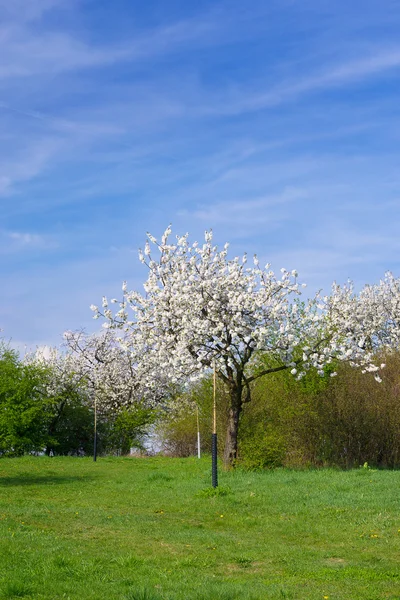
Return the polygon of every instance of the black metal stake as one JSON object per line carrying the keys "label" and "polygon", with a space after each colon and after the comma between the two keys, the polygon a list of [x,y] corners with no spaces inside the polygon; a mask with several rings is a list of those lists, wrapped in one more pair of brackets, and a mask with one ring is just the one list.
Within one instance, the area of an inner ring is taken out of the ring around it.
{"label": "black metal stake", "polygon": [[214,488],[218,487],[218,479],[217,458],[217,434],[213,432],[212,437],[212,487]]}
{"label": "black metal stake", "polygon": [[95,431],[94,438],[94,444],[93,457],[93,461],[96,461],[97,457],[97,434]]}

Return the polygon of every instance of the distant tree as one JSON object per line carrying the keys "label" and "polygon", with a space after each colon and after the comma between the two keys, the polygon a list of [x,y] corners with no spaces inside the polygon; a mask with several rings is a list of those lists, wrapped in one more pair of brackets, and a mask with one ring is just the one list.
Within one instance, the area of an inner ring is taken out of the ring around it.
{"label": "distant tree", "polygon": [[40,347],[34,352],[26,355],[23,361],[24,367],[37,370],[42,373],[41,384],[41,391],[51,402],[52,409],[46,422],[47,430],[47,442],[45,446],[45,453],[77,454],[82,451],[86,451],[93,442],[93,414],[89,396],[88,383],[85,375],[76,368],[76,363],[71,355],[55,347]]}
{"label": "distant tree", "polygon": [[46,448],[46,452],[70,453],[91,452],[93,447],[94,413],[95,411],[99,439],[98,448],[100,452],[117,450],[125,453],[131,446],[140,445],[144,430],[154,419],[152,408],[159,399],[154,388],[150,391],[144,389],[137,377],[136,366],[130,354],[115,343],[114,332],[106,330],[99,335],[88,335],[81,331],[64,333],[64,347],[40,349],[25,358],[26,365],[37,367],[47,374],[41,386],[53,400],[53,412],[48,423],[48,436],[50,441]]}
{"label": "distant tree", "polygon": [[156,407],[167,397],[169,384],[168,379],[154,368],[151,369],[151,380],[147,376],[150,367],[140,360],[145,350],[138,342],[129,348],[124,337],[117,336],[115,330],[107,329],[98,334],[88,335],[82,331],[73,332],[69,331],[64,333],[65,347],[67,352],[64,356],[64,369],[74,373],[74,377],[86,382],[87,388],[91,398],[92,406],[96,402],[100,411],[113,411],[134,406]]}

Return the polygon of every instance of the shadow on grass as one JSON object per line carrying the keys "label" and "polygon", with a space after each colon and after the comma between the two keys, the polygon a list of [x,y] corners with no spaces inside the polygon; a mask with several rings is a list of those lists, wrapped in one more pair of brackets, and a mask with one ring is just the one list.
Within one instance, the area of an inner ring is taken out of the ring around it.
{"label": "shadow on grass", "polygon": [[47,485],[62,485],[77,482],[86,482],[93,479],[92,475],[78,476],[70,476],[53,474],[43,475],[39,475],[27,473],[22,473],[17,476],[0,476],[0,487],[26,486]]}

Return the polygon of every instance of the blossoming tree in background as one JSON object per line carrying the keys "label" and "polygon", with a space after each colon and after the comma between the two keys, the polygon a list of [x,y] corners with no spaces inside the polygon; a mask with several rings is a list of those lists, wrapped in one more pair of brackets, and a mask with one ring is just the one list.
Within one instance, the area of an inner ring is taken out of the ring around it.
{"label": "blossoming tree in background", "polygon": [[45,370],[46,374],[42,381],[43,391],[49,397],[62,399],[60,410],[61,414],[64,404],[68,398],[74,391],[79,390],[83,395],[87,395],[86,389],[87,383],[84,375],[81,370],[77,368],[77,363],[73,354],[62,352],[61,348],[45,346],[46,347],[39,347],[33,352],[26,354],[23,359],[24,364],[40,366]]}
{"label": "blossoming tree in background", "polygon": [[152,378],[146,377],[147,364],[138,360],[138,353],[143,351],[138,338],[133,346],[134,351],[129,349],[120,335],[116,340],[115,330],[108,329],[99,334],[87,335],[82,332],[68,332],[64,334],[65,344],[76,363],[78,370],[86,380],[94,413],[95,434],[94,439],[94,460],[96,460],[97,438],[97,416],[113,423],[116,434],[113,438],[118,439],[121,446],[125,446],[128,438],[135,438],[137,442],[149,424],[153,422],[155,413],[154,409],[160,407],[164,402],[169,391],[168,380],[158,376],[158,370],[152,366]]}
{"label": "blossoming tree in background", "polygon": [[[139,254],[140,261],[148,267],[148,278],[144,285],[145,295],[130,290],[123,283],[123,297],[116,312],[111,311],[107,297],[103,298],[102,309],[92,305],[95,318],[105,317],[105,328],[123,332],[118,343],[136,357],[138,367],[149,386],[154,374],[160,371],[172,381],[196,380],[213,368],[229,390],[230,404],[224,456],[225,465],[234,464],[237,454],[239,419],[245,403],[251,401],[251,384],[255,379],[288,368],[295,377],[300,378],[312,367],[324,375],[324,366],[334,359],[345,360],[368,371],[379,371],[373,360],[376,348],[386,343],[380,333],[388,319],[383,307],[387,293],[382,285],[376,289],[368,287],[358,296],[350,285],[342,287],[334,285],[330,296],[300,301],[301,288],[296,271],[281,270],[281,276],[276,276],[268,264],[262,267],[255,255],[251,266],[247,266],[247,257],[228,259],[228,243],[221,251],[213,244],[211,232],[206,232],[204,244],[189,243],[187,235],[177,237],[174,243],[170,243],[171,229],[167,228],[159,243],[150,233],[144,249]],[[115,298],[110,303],[119,303]]]}
{"label": "blossoming tree in background", "polygon": [[41,374],[39,388],[42,396],[48,398],[51,404],[51,415],[47,420],[47,434],[46,453],[50,454],[54,451],[56,435],[65,414],[71,406],[81,405],[87,407],[91,407],[91,400],[86,380],[81,371],[77,368],[76,361],[71,354],[63,352],[61,348],[45,346],[39,347],[33,352],[25,355],[22,362],[26,366],[38,370]]}
{"label": "blossoming tree in background", "polygon": [[387,272],[384,279],[378,284],[373,286],[365,286],[371,299],[370,302],[374,304],[376,308],[375,310],[380,316],[380,325],[377,332],[371,341],[375,346],[382,347],[391,350],[398,350],[400,347],[400,278],[395,278],[392,273]]}
{"label": "blossoming tree in background", "polygon": [[[52,399],[52,414],[48,427],[49,440],[57,433],[66,413],[70,414],[76,403],[94,412],[94,457],[96,457],[97,423],[99,417],[104,435],[104,423],[108,424],[107,443],[118,443],[118,435],[125,436],[123,443],[124,447],[129,436],[140,442],[139,437],[154,419],[154,409],[162,404],[169,391],[168,380],[157,377],[157,370],[152,366],[151,384],[145,385],[151,379],[144,377],[145,362],[139,363],[136,355],[123,347],[121,337],[116,342],[114,330],[103,330],[100,334],[88,335],[81,331],[64,333],[64,344],[60,347],[42,347],[24,357],[24,364],[38,367],[43,375],[40,383],[42,394]],[[46,450],[54,449],[50,444]],[[141,348],[137,342],[136,349]]]}
{"label": "blossoming tree in background", "polygon": [[76,373],[87,382],[92,394],[103,411],[126,408],[135,404],[143,403],[148,407],[153,407],[159,404],[167,392],[167,380],[159,377],[156,368],[151,369],[151,378],[146,376],[149,366],[138,359],[144,351],[137,336],[134,345],[130,337],[131,350],[121,335],[117,338],[114,330],[108,329],[98,334],[88,335],[82,331],[74,332],[69,331],[64,333],[65,346],[68,351],[66,355],[73,361]]}

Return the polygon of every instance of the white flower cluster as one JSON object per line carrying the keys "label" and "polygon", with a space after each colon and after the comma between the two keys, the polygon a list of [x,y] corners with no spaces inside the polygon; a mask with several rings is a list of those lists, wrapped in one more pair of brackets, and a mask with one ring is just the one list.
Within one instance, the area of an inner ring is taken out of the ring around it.
{"label": "white flower cluster", "polygon": [[130,349],[123,336],[116,336],[115,330],[107,329],[98,335],[87,335],[82,332],[68,332],[64,334],[65,344],[68,350],[68,356],[73,358],[76,368],[87,383],[92,395],[96,397],[97,403],[105,410],[111,408],[118,408],[136,403],[145,403],[147,407],[158,404],[167,391],[166,380],[159,381],[153,368],[151,382],[147,375],[148,365],[139,359],[144,349],[139,345],[138,340],[134,347],[134,351]]}
{"label": "white flower cluster", "polygon": [[326,354],[347,362],[356,367],[361,367],[363,373],[372,371],[376,380],[380,382],[379,370],[384,368],[385,364],[375,365],[379,353],[391,351],[399,348],[400,342],[400,280],[394,278],[391,273],[387,273],[384,279],[379,284],[366,286],[356,295],[352,281],[343,286],[333,284],[331,296],[321,299],[320,305],[325,325],[325,335],[327,339],[324,350]]}
{"label": "white flower cluster", "polygon": [[[254,377],[246,368],[261,352],[272,358],[275,366],[258,372],[257,376],[279,369],[288,368],[295,377],[301,378],[309,368],[316,368],[322,376],[325,365],[334,359],[345,360],[368,371],[379,371],[372,361],[377,348],[399,342],[399,322],[392,316],[399,313],[399,282],[389,275],[379,286],[366,288],[356,295],[351,284],[341,287],[334,284],[331,295],[300,302],[301,285],[297,281],[297,271],[282,270],[278,278],[268,264],[261,268],[258,258],[254,255],[253,266],[247,266],[247,256],[228,259],[228,243],[221,251],[214,245],[211,231],[206,231],[204,244],[188,243],[188,234],[176,237],[175,243],[170,243],[171,231],[169,226],[159,243],[150,233],[144,249],[138,256],[149,269],[148,278],[144,285],[145,295],[131,291],[123,284],[123,297],[116,314],[111,311],[107,299],[103,297],[102,310],[92,305],[95,318],[104,317],[106,329],[121,329],[124,337],[121,347],[135,354],[148,386],[157,373],[163,373],[175,382],[188,377],[194,381],[215,364],[219,376],[231,386],[248,385]],[[157,255],[153,255],[152,245]]]}
{"label": "white flower cluster", "polygon": [[53,347],[47,347],[43,348],[39,347],[36,351],[28,354],[24,358],[24,363],[41,366],[45,375],[43,379],[44,392],[47,396],[57,398],[72,389],[80,389],[83,394],[86,390],[86,382],[84,377],[78,366],[76,359],[73,355],[63,352],[61,348]]}

